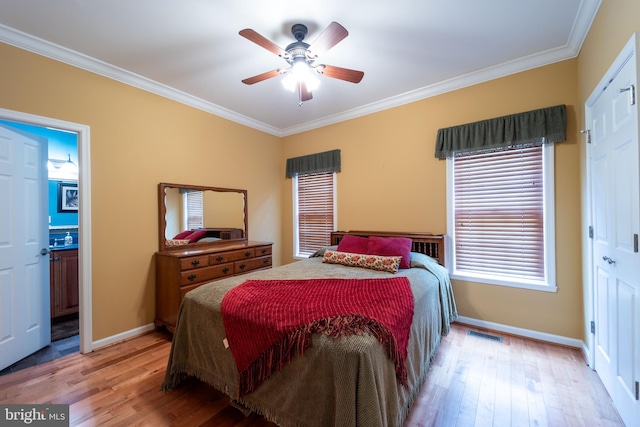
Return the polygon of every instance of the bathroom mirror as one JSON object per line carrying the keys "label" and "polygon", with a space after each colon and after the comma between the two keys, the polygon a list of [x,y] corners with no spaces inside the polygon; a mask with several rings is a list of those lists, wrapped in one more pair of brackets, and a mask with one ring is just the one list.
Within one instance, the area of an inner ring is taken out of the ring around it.
{"label": "bathroom mirror", "polygon": [[220,242],[232,240],[246,240],[248,233],[247,204],[247,190],[179,184],[160,183],[158,189],[159,199],[159,250],[202,248],[206,245],[214,245]]}

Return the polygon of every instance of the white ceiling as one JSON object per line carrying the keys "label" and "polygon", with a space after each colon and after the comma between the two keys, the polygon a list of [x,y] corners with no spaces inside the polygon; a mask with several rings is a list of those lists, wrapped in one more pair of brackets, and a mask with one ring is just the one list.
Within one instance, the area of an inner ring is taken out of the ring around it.
{"label": "white ceiling", "polygon": [[[277,136],[284,136],[378,111],[491,79],[577,56],[601,0],[393,0],[284,0],[280,1],[246,0],[0,0],[0,41],[20,47],[139,87]],[[350,35],[318,59],[319,63],[365,71],[364,79],[357,84],[321,76],[321,84],[311,100],[299,107],[297,94],[286,91],[277,77],[250,86],[240,83],[242,79],[285,66],[284,60],[239,35],[240,30],[249,27],[283,48],[295,40],[290,32],[292,24],[303,23],[310,29],[305,41],[310,44],[333,21],[340,22]]]}

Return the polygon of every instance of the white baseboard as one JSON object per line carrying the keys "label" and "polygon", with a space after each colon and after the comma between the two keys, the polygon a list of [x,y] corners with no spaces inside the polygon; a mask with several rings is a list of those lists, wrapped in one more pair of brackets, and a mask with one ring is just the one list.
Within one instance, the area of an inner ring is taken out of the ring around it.
{"label": "white baseboard", "polygon": [[144,333],[155,329],[155,325],[153,323],[136,328],[93,342],[92,347],[93,350],[127,339]]}
{"label": "white baseboard", "polygon": [[585,359],[587,362],[587,366],[588,366],[593,370],[594,368],[592,364],[590,351],[589,348],[588,344],[584,343],[583,343],[581,348]]}
{"label": "white baseboard", "polygon": [[[581,349],[588,361],[589,351],[588,346],[584,342],[580,340],[547,333],[490,322],[463,316],[458,316],[456,322],[478,327],[543,341]],[[144,333],[155,329],[154,323],[137,328],[96,341],[94,341],[92,346],[94,350]]]}
{"label": "white baseboard", "polygon": [[576,339],[546,333],[537,331],[514,327],[510,326],[476,319],[462,316],[458,316],[456,322],[482,328],[489,329],[510,334],[548,342],[581,349],[586,356],[588,352],[584,353],[587,347],[583,341]]}

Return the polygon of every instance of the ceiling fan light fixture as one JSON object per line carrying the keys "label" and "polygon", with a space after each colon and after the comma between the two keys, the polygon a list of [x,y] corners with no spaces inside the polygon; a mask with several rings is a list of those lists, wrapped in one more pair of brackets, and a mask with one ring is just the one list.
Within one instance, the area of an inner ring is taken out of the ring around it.
{"label": "ceiling fan light fixture", "polygon": [[320,81],[318,74],[328,77],[353,83],[360,83],[365,72],[323,64],[314,64],[318,57],[326,52],[350,34],[343,26],[336,22],[332,22],[311,45],[303,41],[307,33],[307,27],[303,24],[295,24],[292,28],[292,33],[296,40],[283,49],[255,31],[249,28],[244,29],[239,32],[241,36],[284,59],[290,66],[286,69],[278,69],[259,74],[242,80],[243,84],[251,85],[284,74],[286,74],[282,80],[284,87],[293,92],[297,91],[299,95],[299,105],[313,98],[312,92],[319,87]]}
{"label": "ceiling fan light fixture", "polygon": [[295,61],[283,79],[282,82],[285,88],[293,92],[297,90],[299,81],[300,82],[304,83],[309,91],[314,91],[320,86],[320,79],[315,75],[316,71],[311,68],[304,60],[301,61]]}
{"label": "ceiling fan light fixture", "polygon": [[286,89],[290,91],[295,91],[297,87],[297,81],[295,77],[292,73],[287,73],[282,80],[282,83],[285,88]]}

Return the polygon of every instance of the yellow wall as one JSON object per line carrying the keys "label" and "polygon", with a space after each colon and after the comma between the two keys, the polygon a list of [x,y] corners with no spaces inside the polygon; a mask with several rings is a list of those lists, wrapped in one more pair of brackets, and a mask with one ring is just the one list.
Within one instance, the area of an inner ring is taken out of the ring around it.
{"label": "yellow wall", "polygon": [[[568,108],[568,140],[556,146],[556,186],[557,294],[457,281],[453,285],[461,315],[487,321],[584,340],[581,212],[584,190],[584,142],[578,131],[583,128],[583,105],[592,90],[633,32],[640,30],[640,4],[634,0],[603,2],[579,57],[304,133],[280,139],[120,83],[0,43],[2,63],[0,85],[0,107],[83,124],[91,126],[94,339],[100,339],[150,323],[154,314],[154,271],[153,254],[157,247],[157,182],[171,182],[249,189],[249,238],[274,242],[274,265],[292,261],[292,222],[291,181],[283,178],[286,158],[341,148],[343,170],[338,176],[338,225],[341,230],[358,229],[446,232],[445,162],[433,158],[435,136],[438,128],[564,103]],[[114,236],[127,236],[127,244],[122,246]]]}
{"label": "yellow wall", "polygon": [[[549,293],[454,281],[454,290],[461,315],[481,320],[584,340],[588,333],[585,328],[582,256],[583,237],[589,224],[583,222],[585,183],[585,142],[579,130],[587,127],[584,123],[584,103],[634,31],[640,31],[640,3],[634,0],[621,0],[602,4],[578,58],[510,76],[324,128],[284,138],[282,163],[286,158],[337,148],[342,150],[343,171],[338,175],[338,229],[417,230],[441,233],[446,232],[445,189],[445,164],[432,158],[437,128],[563,103],[568,105],[568,141],[556,146],[556,252],[558,293]],[[291,184],[287,180],[283,185],[283,257],[292,256]]]}
{"label": "yellow wall", "polygon": [[182,198],[179,191],[179,188],[167,188],[165,192],[165,207],[166,211],[165,216],[165,223],[166,223],[164,235],[165,239],[173,239],[178,233],[182,232],[183,212],[182,205]]}
{"label": "yellow wall", "polygon": [[90,126],[92,179],[93,339],[97,340],[130,330],[153,322],[155,309],[155,267],[153,255],[158,248],[158,215],[157,186],[159,182],[166,182],[248,189],[250,239],[275,242],[275,264],[279,264],[281,194],[280,139],[164,98],[117,82],[4,44],[0,44],[0,107],[82,124]]}
{"label": "yellow wall", "polygon": [[242,194],[231,192],[216,192],[208,191],[203,194],[204,199],[203,203],[204,209],[204,228],[238,228],[244,230],[244,199]]}
{"label": "yellow wall", "polygon": [[[570,60],[452,92],[338,124],[283,138],[283,165],[286,158],[333,149],[341,149],[342,171],[338,175],[338,228],[345,231],[350,229],[373,230],[446,232],[446,162],[434,158],[436,132],[440,128],[565,103],[568,108],[568,140],[555,148],[556,166],[557,293],[517,289],[484,284],[453,281],[460,315],[492,322],[580,339],[583,332],[579,220],[580,212],[578,142],[575,111],[578,106],[576,75],[576,60]],[[291,181],[284,180],[282,191],[284,200],[283,257],[292,254],[292,238]]]}

